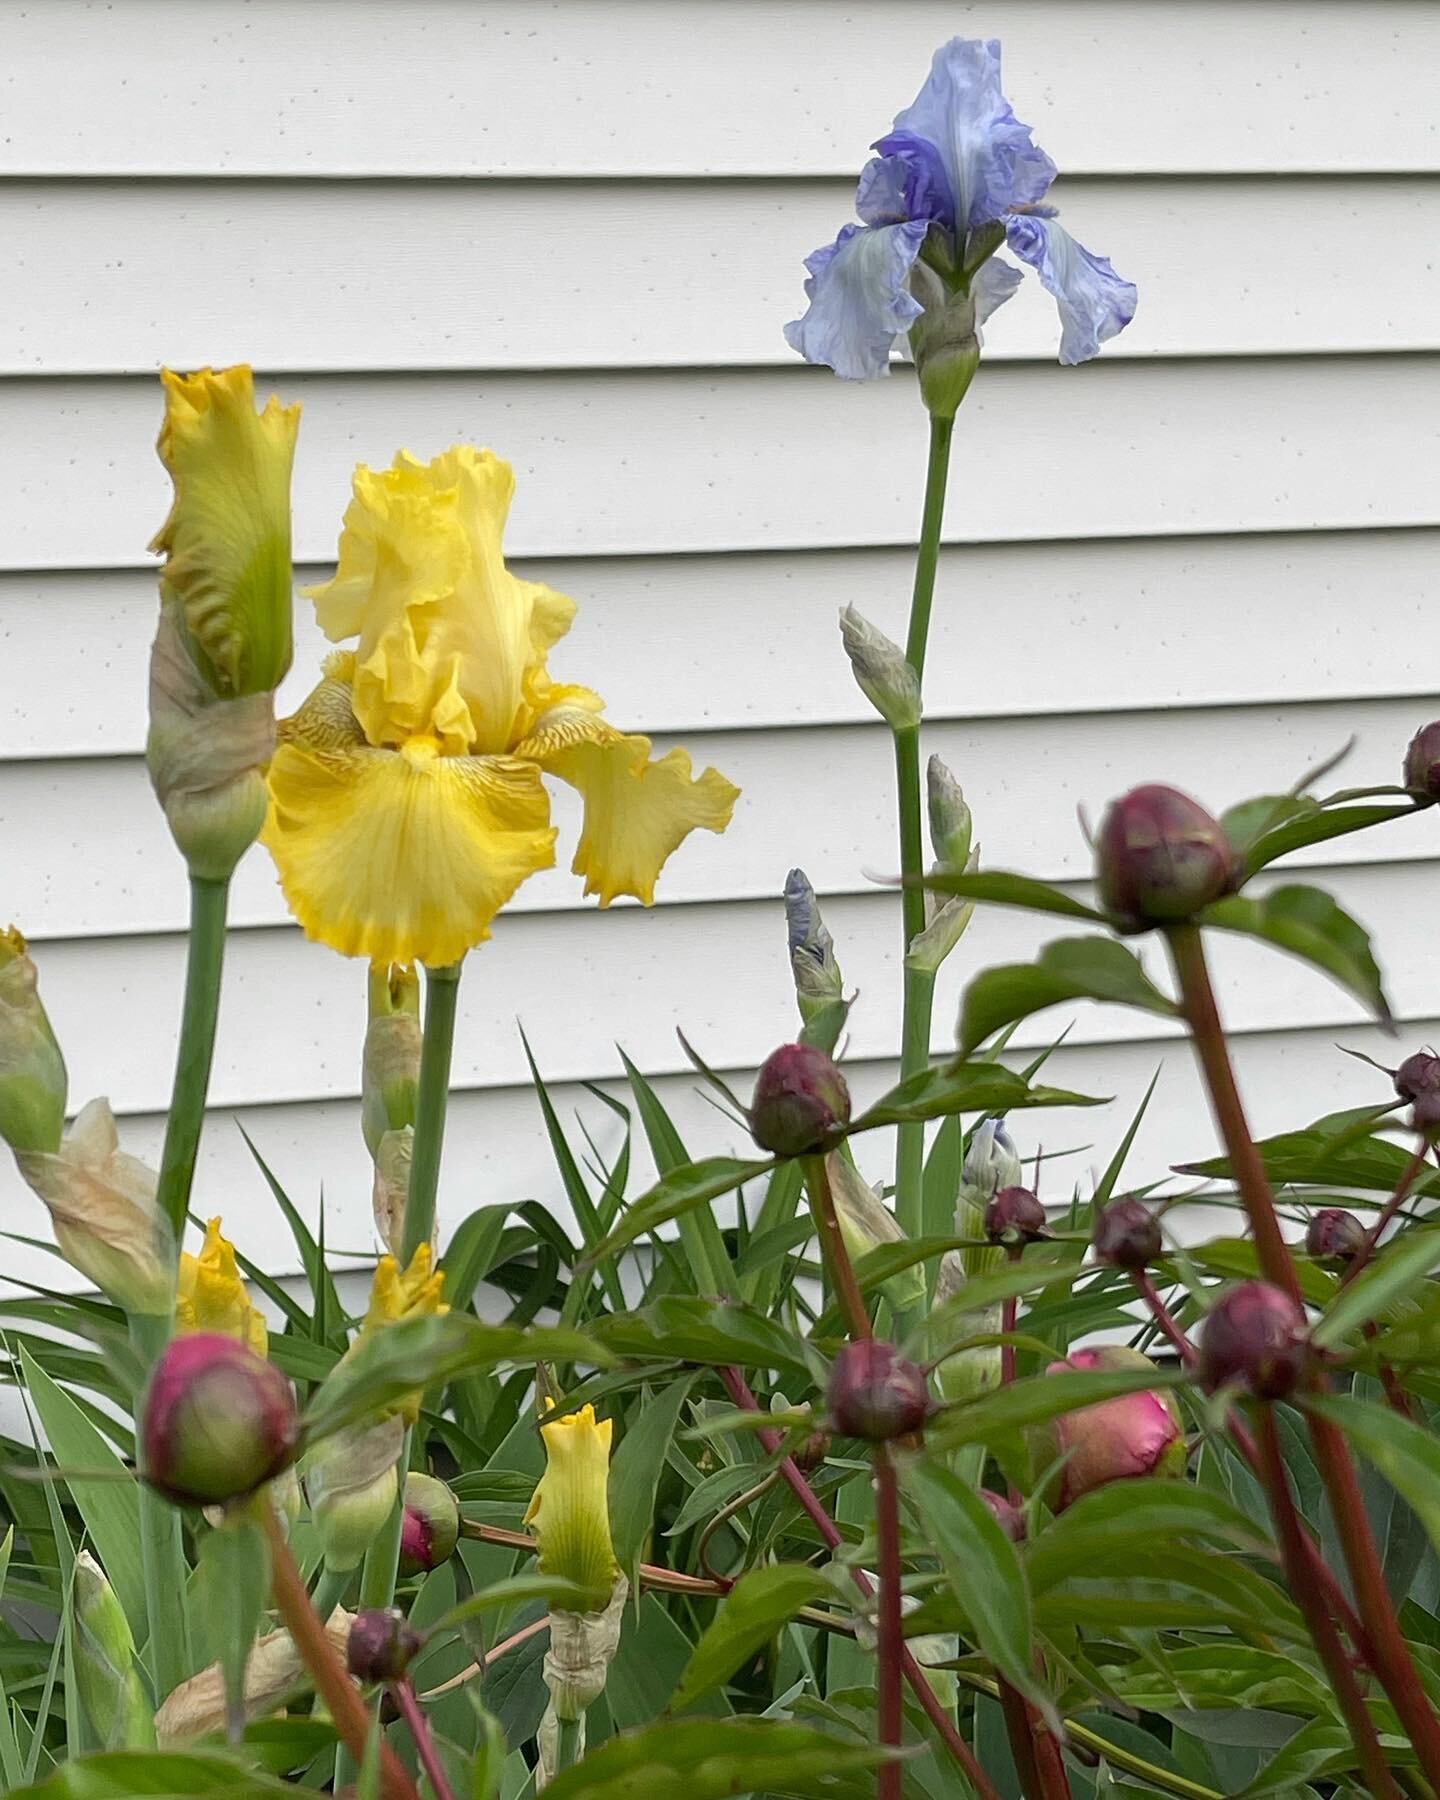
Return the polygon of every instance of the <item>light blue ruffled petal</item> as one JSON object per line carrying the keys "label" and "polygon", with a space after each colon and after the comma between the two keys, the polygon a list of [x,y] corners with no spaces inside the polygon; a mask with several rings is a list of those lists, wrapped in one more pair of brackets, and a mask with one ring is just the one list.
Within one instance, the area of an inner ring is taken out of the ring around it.
{"label": "light blue ruffled petal", "polygon": [[[937,221],[953,232],[955,225],[955,202],[944,158],[934,143],[908,132],[893,132],[872,146],[882,153],[862,171],[855,210],[866,223],[877,224],[904,219]],[[889,208],[888,216],[883,218],[870,209]]]}
{"label": "light blue ruffled petal", "polygon": [[998,41],[955,38],[936,51],[929,76],[913,104],[896,116],[893,133],[874,147],[883,154],[915,139],[926,140],[939,151],[954,199],[955,218],[961,228],[971,229],[1003,217],[1010,208],[1040,202],[1056,176],[1056,164],[1032,142],[1031,128],[1018,120],[1001,90],[1001,55]]}
{"label": "light blue ruffled petal", "polygon": [[888,375],[892,343],[924,310],[907,289],[908,277],[929,229],[922,219],[878,227],[844,226],[835,242],[816,251],[805,261],[809,276],[804,287],[810,304],[803,317],[784,326],[785,340],[808,361],[829,366],[846,379],[871,379]]}
{"label": "light blue ruffled petal", "polygon": [[1023,280],[1022,272],[992,255],[971,277],[970,292],[975,304],[976,324],[981,324],[1018,290]]}
{"label": "light blue ruffled petal", "polygon": [[1132,320],[1137,302],[1136,286],[1119,278],[1108,259],[1091,254],[1052,219],[1027,214],[1006,219],[1007,240],[1013,252],[1036,269],[1046,289],[1055,297],[1062,325],[1059,362],[1070,366],[1096,356],[1101,344],[1118,334]]}

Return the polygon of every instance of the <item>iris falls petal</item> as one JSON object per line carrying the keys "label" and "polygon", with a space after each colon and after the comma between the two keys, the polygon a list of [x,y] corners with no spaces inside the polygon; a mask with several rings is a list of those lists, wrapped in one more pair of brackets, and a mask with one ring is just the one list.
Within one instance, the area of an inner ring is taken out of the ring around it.
{"label": "iris falls petal", "polygon": [[886,375],[893,341],[920,315],[922,308],[909,292],[908,279],[929,227],[925,220],[875,227],[845,226],[834,243],[818,250],[805,260],[809,276],[804,287],[810,304],[804,316],[785,326],[786,341],[810,362],[824,364],[847,379],[869,379]]}
{"label": "iris falls petal", "polygon": [[1137,298],[1136,287],[1118,276],[1109,261],[1088,251],[1053,219],[1022,214],[1006,220],[1007,239],[1012,252],[1036,269],[1044,286],[1055,297],[1062,324],[1060,362],[1071,366],[1096,355],[1101,344],[1118,334],[1133,319]]}

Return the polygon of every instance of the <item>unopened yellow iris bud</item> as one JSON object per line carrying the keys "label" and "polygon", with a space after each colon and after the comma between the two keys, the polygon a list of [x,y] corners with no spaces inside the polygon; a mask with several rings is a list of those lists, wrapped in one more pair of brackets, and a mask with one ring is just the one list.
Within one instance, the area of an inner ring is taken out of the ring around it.
{"label": "unopened yellow iris bud", "polygon": [[178,1332],[211,1332],[233,1337],[264,1357],[268,1351],[268,1331],[263,1314],[254,1306],[238,1268],[234,1246],[222,1235],[220,1217],[210,1219],[200,1256],[182,1253],[176,1302],[176,1323]]}
{"label": "unopened yellow iris bud", "polygon": [[0,1137],[16,1151],[53,1152],[59,1148],[64,1122],[67,1087],[65,1063],[38,992],[38,973],[19,931],[12,927],[0,933]]}
{"label": "unopened yellow iris bud", "polygon": [[593,1406],[587,1404],[576,1411],[540,1424],[547,1465],[525,1515],[525,1524],[533,1524],[539,1545],[538,1566],[541,1572],[570,1581],[585,1594],[585,1611],[603,1611],[612,1597],[618,1572],[610,1531],[608,1504],[609,1463],[613,1426],[611,1419],[597,1421]]}
{"label": "unopened yellow iris bud", "polygon": [[[444,1273],[433,1268],[433,1254],[429,1244],[420,1244],[403,1272],[393,1254],[382,1257],[375,1268],[369,1306],[356,1343],[362,1341],[376,1331],[402,1320],[445,1314],[450,1310],[443,1300]],[[410,1425],[418,1420],[423,1391],[417,1389],[397,1401],[392,1410]]]}

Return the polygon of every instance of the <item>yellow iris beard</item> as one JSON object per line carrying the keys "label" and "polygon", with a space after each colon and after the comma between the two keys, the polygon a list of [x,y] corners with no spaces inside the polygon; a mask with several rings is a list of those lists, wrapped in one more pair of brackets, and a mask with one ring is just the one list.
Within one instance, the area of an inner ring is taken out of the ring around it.
{"label": "yellow iris beard", "polygon": [[613,1421],[597,1421],[593,1406],[587,1404],[575,1412],[540,1424],[547,1464],[523,1521],[534,1526],[539,1545],[538,1566],[542,1572],[569,1580],[585,1591],[586,1610],[601,1611],[609,1602],[618,1572],[611,1538],[608,1507],[608,1474]]}
{"label": "yellow iris beard", "polygon": [[490,453],[459,445],[425,465],[402,451],[388,471],[357,470],[333,581],[311,591],[322,627],[333,641],[356,638],[356,648],[327,658],[325,677],[282,730],[269,777],[271,808],[265,832],[289,904],[307,934],[343,952],[377,961],[448,966],[489,936],[494,917],[528,876],[554,863],[554,837],[542,774],[574,785],[584,800],[584,825],[572,868],[604,904],[625,893],[650,903],[661,866],[693,828],[724,831],[739,791],[713,768],[696,778],[682,749],[652,761],[649,738],[621,733],[600,716],[602,701],[587,689],[552,683],[545,660],[574,618],[574,603],[552,590],[509,573],[501,542],[514,484],[512,470]]}

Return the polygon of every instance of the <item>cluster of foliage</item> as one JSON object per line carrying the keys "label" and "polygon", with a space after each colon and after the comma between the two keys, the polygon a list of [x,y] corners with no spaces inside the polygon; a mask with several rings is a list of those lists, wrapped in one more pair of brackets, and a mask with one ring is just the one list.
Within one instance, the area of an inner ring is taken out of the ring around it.
{"label": "cluster of foliage", "polygon": [[[290,660],[289,468],[296,409],[255,410],[248,369],[169,378],[161,453],[175,481],[152,682],[151,773],[194,891],[189,984],[161,1169],[124,1154],[104,1101],[67,1120],[66,1068],[20,934],[0,937],[0,1130],[91,1295],[37,1286],[4,1304],[3,1373],[22,1393],[31,1439],[2,1446],[0,1790],[79,1800],[135,1794],[279,1796],[298,1786],[398,1800],[772,1796],[819,1800],[1440,1793],[1440,1305],[1436,1296],[1440,1058],[1419,1050],[1381,1077],[1356,1065],[1357,1107],[1258,1144],[1251,1138],[1207,971],[1207,936],[1238,933],[1306,960],[1389,1018],[1367,933],[1323,891],[1266,874],[1293,851],[1405,817],[1440,798],[1440,726],[1416,735],[1395,788],[1317,794],[1324,772],[1215,816],[1171,788],[1141,787],[1113,803],[1097,835],[1094,897],[979,865],[966,800],[941,764],[921,776],[921,686],[953,421],[980,360],[976,326],[1019,279],[994,253],[1007,242],[1058,297],[1064,362],[1090,355],[1129,320],[1135,293],[1040,206],[1054,171],[1001,96],[996,46],[953,43],[863,176],[854,225],[810,259],[810,308],[790,341],[849,377],[884,375],[893,338],[908,330],[932,437],[914,603],[904,651],[853,611],[841,623],[853,670],[895,739],[904,941],[904,1055],[898,1086],[856,1104],[837,1058],[849,1002],[817,897],[797,870],[784,891],[799,1033],[767,1059],[747,1104],[691,1054],[755,1153],[697,1156],[636,1066],[624,1100],[593,1091],[614,1136],[563,1121],[537,1068],[534,1086],[566,1208],[498,1202],[454,1221],[431,1251],[460,966],[519,883],[553,854],[541,776],[574,782],[587,807],[576,867],[597,893],[650,899],[658,869],[693,827],[724,830],[736,791],[605,723],[596,695],[550,682],[544,659],[574,608],[506,570],[499,550],[511,472],[468,448],[358,474],[335,579],[313,596],[338,652],[302,709],[276,729],[272,699]],[[195,1191],[231,871],[261,832],[307,933],[372,965],[362,1113],[383,1255],[362,1317],[347,1309],[318,1231],[255,1150],[256,1188],[284,1213],[306,1284],[297,1292],[243,1256],[212,1218],[198,1253],[182,1251]],[[1054,1087],[1006,1048],[1021,1020],[1076,1000],[1137,1008],[1185,1027],[1203,1073],[1225,1151],[1142,1193],[1125,1182],[1143,1099],[1098,1181],[1057,1196],[1051,1163],[1023,1179],[1029,1111],[1109,1103]],[[952,1058],[930,1056],[934,979],[980,904],[1058,915],[1073,934],[967,984]],[[1186,1242],[1172,1208],[1200,1192],[1234,1227]],[[894,1143],[895,1181],[872,1189],[856,1167],[855,1144]],[[1149,933],[1168,957],[1169,983],[1133,947]]]}

